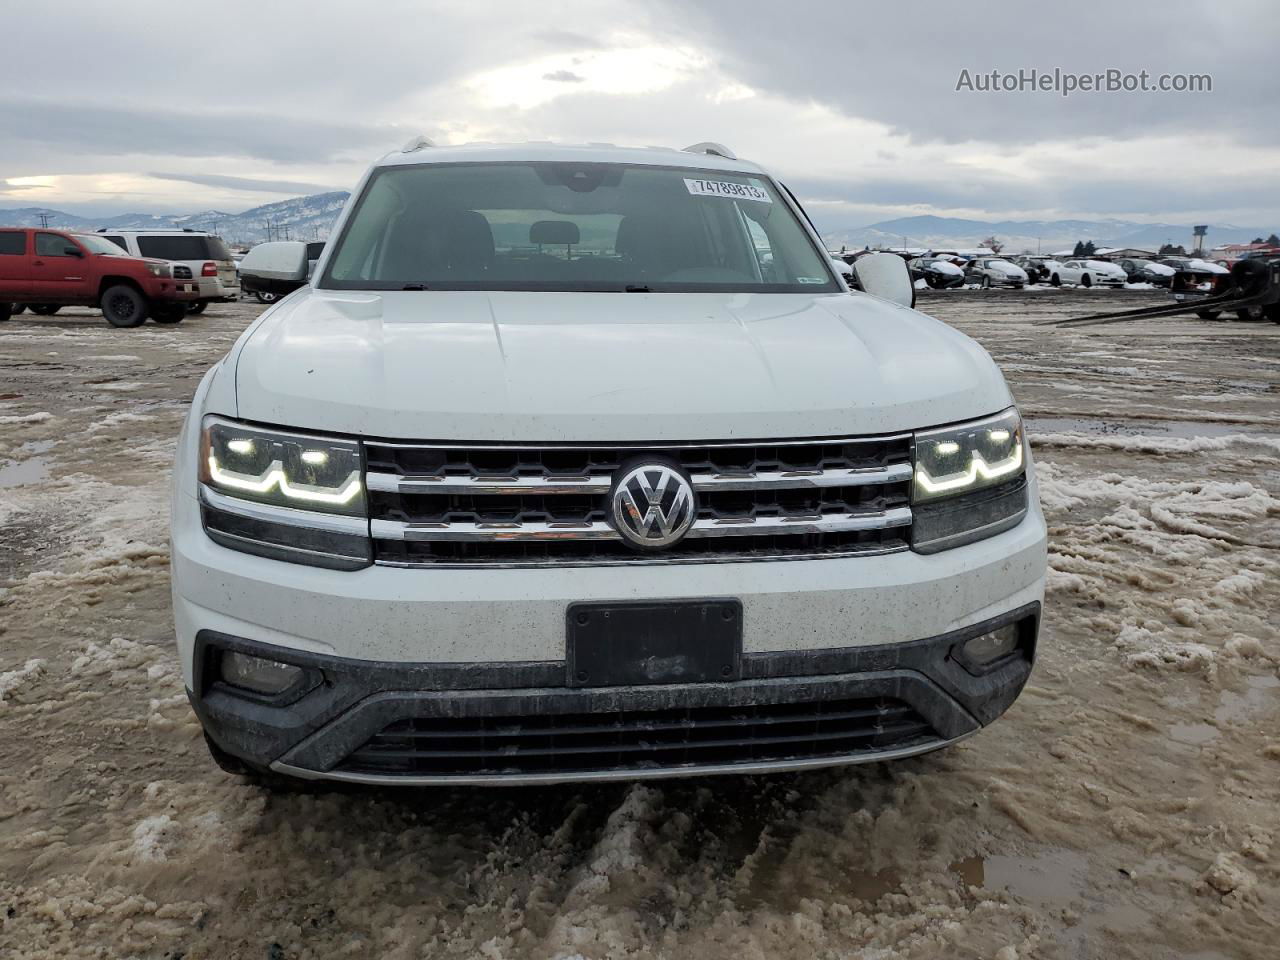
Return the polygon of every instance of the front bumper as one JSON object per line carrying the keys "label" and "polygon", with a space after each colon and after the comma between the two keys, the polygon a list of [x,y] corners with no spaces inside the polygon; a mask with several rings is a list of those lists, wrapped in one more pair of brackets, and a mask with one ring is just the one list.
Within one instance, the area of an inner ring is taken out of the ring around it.
{"label": "front bumper", "polygon": [[[196,686],[187,692],[207,734],[219,749],[252,765],[304,779],[411,785],[523,784],[782,771],[894,759],[939,749],[972,734],[1007,710],[1025,684],[1034,660],[1041,605],[1032,603],[970,627],[911,643],[745,655],[741,681],[581,689],[568,686],[565,662],[440,664],[377,663],[301,653],[204,630],[196,638]],[[243,695],[217,678],[217,656],[227,649],[288,661],[306,669],[308,680],[278,703]],[[955,654],[967,639],[1008,623],[1019,624],[1019,649],[988,672],[973,672]]]}

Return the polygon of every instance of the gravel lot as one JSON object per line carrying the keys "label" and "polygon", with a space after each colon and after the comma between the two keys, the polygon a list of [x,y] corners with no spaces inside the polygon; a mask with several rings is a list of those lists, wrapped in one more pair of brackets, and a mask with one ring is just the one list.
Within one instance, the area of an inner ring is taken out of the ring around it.
{"label": "gravel lot", "polygon": [[1275,958],[1280,932],[1280,326],[1177,319],[1068,331],[1031,326],[1032,319],[1150,303],[1154,295],[1086,291],[964,292],[928,295],[920,306],[981,340],[1002,365],[1030,425],[1050,528],[1050,579],[1040,661],[1026,693],[992,729],[948,751],[913,760],[795,776],[491,792],[316,790],[276,795],[222,774],[209,760],[184,696],[170,636],[166,485],[177,429],[198,379],[261,309],[255,305],[219,306],[174,328],[110,329],[97,313],[69,309],[50,319],[21,315],[0,327],[0,958],[28,958],[632,957],[769,958]]}

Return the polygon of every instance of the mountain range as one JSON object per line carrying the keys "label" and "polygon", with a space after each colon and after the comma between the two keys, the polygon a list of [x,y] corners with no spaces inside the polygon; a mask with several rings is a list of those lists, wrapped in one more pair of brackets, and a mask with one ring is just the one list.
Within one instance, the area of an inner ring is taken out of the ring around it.
{"label": "mountain range", "polygon": [[237,214],[214,210],[179,215],[125,214],[112,217],[86,217],[48,208],[0,209],[0,225],[35,227],[44,225],[60,229],[92,231],[102,228],[121,230],[187,228],[215,233],[234,245],[250,245],[270,238],[303,240],[326,239],[332,226],[348,197],[346,191],[335,191],[266,204]]}
{"label": "mountain range", "polygon": [[[888,220],[857,228],[824,232],[823,238],[831,250],[905,246],[924,249],[962,249],[979,247],[986,238],[994,236],[1003,243],[1005,253],[1039,252],[1050,253],[1072,248],[1078,240],[1092,240],[1100,247],[1132,247],[1154,250],[1166,242],[1192,247],[1191,226],[1118,220],[1056,220],[1048,221],[976,220],[923,215]],[[341,190],[271,203],[236,214],[213,210],[181,215],[127,214],[105,218],[85,217],[47,208],[0,209],[0,226],[42,226],[42,215],[52,228],[92,231],[102,227],[118,229],[159,229],[188,228],[216,233],[234,245],[248,245],[268,239],[325,239],[349,195]],[[1234,225],[1208,226],[1207,247],[1233,242],[1245,242],[1271,234],[1275,227],[1243,227]]]}
{"label": "mountain range", "polygon": [[[1167,242],[1192,248],[1192,226],[1119,220],[986,221],[923,215],[884,221],[849,230],[823,233],[829,248],[902,247],[933,249],[974,248],[993,235],[1003,244],[1005,253],[1041,252],[1050,253],[1071,249],[1077,241],[1094,241],[1098,247],[1132,247],[1154,251]],[[1248,242],[1259,236],[1266,237],[1276,228],[1227,225],[1209,225],[1205,247],[1237,242]]]}

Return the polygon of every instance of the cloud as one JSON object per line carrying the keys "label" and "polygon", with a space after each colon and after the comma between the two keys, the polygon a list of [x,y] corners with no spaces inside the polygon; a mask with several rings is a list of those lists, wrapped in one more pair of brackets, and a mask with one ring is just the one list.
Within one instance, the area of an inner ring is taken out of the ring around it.
{"label": "cloud", "polygon": [[148,176],[158,179],[192,183],[235,190],[308,195],[332,190],[336,188],[298,181],[262,179],[211,174],[151,172]]}

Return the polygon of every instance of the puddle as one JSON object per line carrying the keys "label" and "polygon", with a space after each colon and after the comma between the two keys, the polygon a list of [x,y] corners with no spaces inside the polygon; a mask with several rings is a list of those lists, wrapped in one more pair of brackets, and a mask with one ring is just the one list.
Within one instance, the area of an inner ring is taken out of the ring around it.
{"label": "puddle", "polygon": [[32,459],[17,461],[0,461],[0,488],[16,487],[45,480],[50,476],[48,461],[42,458],[37,457]]}
{"label": "puddle", "polygon": [[1280,687],[1280,679],[1274,675],[1249,676],[1246,681],[1248,689],[1243,695],[1224,690],[1220,697],[1220,704],[1215,710],[1215,721],[1221,725],[1240,720],[1274,702],[1276,695],[1274,691]]}
{"label": "puddle", "polygon": [[1084,856],[1068,850],[1058,849],[1027,857],[1007,855],[975,856],[952,863],[949,869],[967,885],[993,890],[1001,890],[1021,899],[1044,906],[1064,905],[1083,896],[1087,884],[1088,864]]}
{"label": "puddle", "polygon": [[1185,744],[1199,746],[1209,743],[1219,736],[1219,731],[1217,727],[1206,723],[1184,723],[1170,725],[1169,734],[1174,741]]}
{"label": "puddle", "polygon": [[1045,418],[1033,417],[1026,420],[1029,433],[1034,437],[1037,433],[1080,433],[1097,436],[1165,436],[1177,438],[1210,437],[1219,437],[1237,434],[1267,434],[1263,431],[1245,425],[1213,423],[1198,421],[1150,420],[1127,419],[1122,421],[1084,418]]}

